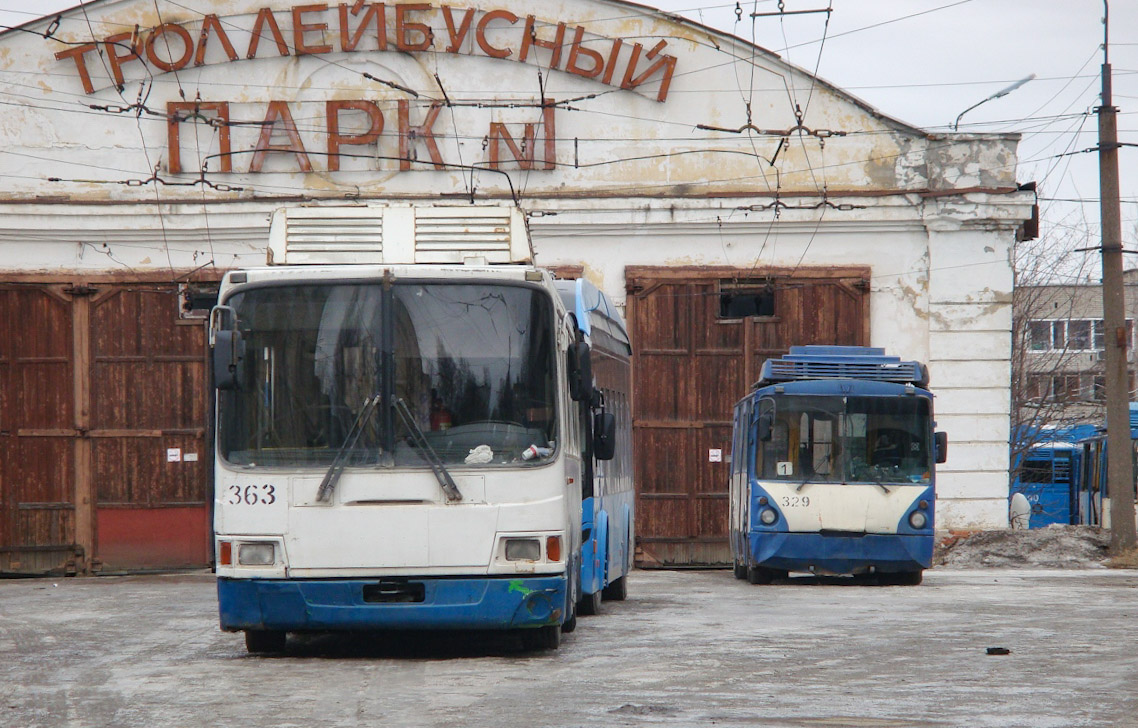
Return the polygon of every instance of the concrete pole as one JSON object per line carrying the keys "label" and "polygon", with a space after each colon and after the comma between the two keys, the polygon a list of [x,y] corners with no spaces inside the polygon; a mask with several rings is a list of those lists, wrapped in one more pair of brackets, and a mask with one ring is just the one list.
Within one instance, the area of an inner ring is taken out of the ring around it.
{"label": "concrete pole", "polygon": [[1135,490],[1129,420],[1129,386],[1125,298],[1124,294],[1119,185],[1117,127],[1117,109],[1112,105],[1111,74],[1108,52],[1108,16],[1104,16],[1104,62],[1102,66],[1102,105],[1098,108],[1099,132],[1101,240],[1108,454],[1107,471],[1107,490],[1110,497],[1111,553],[1118,555],[1134,549],[1136,542],[1135,509]]}

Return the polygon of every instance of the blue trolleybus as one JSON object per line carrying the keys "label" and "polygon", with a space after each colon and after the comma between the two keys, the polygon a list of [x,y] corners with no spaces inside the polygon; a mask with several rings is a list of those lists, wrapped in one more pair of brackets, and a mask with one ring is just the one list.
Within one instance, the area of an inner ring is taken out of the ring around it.
{"label": "blue trolleybus", "polygon": [[596,612],[601,597],[623,599],[632,556],[633,534],[628,335],[619,315],[600,291],[584,283],[559,283],[533,263],[522,213],[509,207],[363,206],[282,210],[273,219],[268,267],[226,273],[211,320],[214,382],[217,392],[214,523],[221,628],[243,632],[250,652],[280,651],[289,632],[386,629],[515,630],[531,648],[556,648],[578,614]]}
{"label": "blue trolleybus", "polygon": [[793,346],[787,356],[766,361],[754,390],[735,405],[730,497],[730,539],[736,577],[763,584],[792,572],[869,577],[886,584],[918,584],[931,563],[934,537],[935,463],[944,462],[948,443],[944,433],[934,433],[933,396],[929,390],[927,369],[920,363],[885,355],[884,349],[863,347]]}

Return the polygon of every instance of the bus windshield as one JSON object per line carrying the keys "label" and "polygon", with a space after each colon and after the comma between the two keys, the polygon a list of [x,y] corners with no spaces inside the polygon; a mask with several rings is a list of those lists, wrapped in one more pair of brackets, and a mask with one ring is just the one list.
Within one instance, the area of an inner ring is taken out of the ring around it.
{"label": "bus windshield", "polygon": [[[219,400],[219,449],[224,459],[237,465],[318,466],[330,464],[346,441],[354,440],[346,459],[348,465],[427,466],[420,448],[424,438],[444,463],[483,466],[516,462],[532,444],[548,453],[556,446],[556,415],[553,313],[551,298],[539,289],[507,284],[485,283],[397,282],[386,287],[379,283],[305,284],[254,288],[236,293],[226,303],[234,309],[245,346],[241,389],[221,392]],[[394,413],[401,400],[424,437],[416,438],[405,419]],[[379,394],[381,404],[366,414],[363,408]]]}
{"label": "bus windshield", "polygon": [[932,479],[932,459],[930,411],[928,399],[923,397],[788,396],[763,397],[759,401],[759,417],[770,417],[770,438],[759,442],[755,456],[755,472],[758,478],[783,481],[888,484],[929,484]]}

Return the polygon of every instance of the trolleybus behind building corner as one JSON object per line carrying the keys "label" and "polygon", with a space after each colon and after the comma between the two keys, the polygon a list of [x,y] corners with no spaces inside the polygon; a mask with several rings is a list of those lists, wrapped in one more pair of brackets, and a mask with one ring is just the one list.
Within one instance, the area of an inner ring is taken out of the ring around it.
{"label": "trolleybus behind building corner", "polygon": [[[582,502],[592,507],[597,481],[630,493],[632,481],[600,477],[629,465],[603,458],[631,458],[608,402],[621,397],[594,386],[588,337],[548,272],[533,266],[524,220],[518,210],[493,207],[365,207],[288,209],[274,216],[269,267],[227,273],[211,321],[217,408],[214,522],[221,627],[244,632],[250,652],[282,650],[288,632],[387,629],[516,629],[531,648],[555,648],[575,625],[577,603],[623,579],[630,561],[602,555],[601,578],[582,558]],[[620,537],[629,550],[631,530]]]}
{"label": "trolleybus behind building corner", "polygon": [[730,488],[730,537],[736,577],[762,584],[796,571],[822,575],[851,574],[893,584],[917,584],[931,563],[934,539],[935,463],[944,462],[948,446],[945,434],[934,432],[933,402],[924,365],[885,355],[884,349],[863,347],[793,346],[785,357],[765,361],[757,387],[735,406],[732,469]]}

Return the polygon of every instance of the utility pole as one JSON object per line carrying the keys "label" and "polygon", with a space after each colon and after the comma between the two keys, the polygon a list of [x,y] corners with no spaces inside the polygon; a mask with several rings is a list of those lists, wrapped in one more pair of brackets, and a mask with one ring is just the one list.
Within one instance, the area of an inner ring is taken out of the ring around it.
{"label": "utility pole", "polygon": [[1102,273],[1108,454],[1107,473],[1108,494],[1110,498],[1111,552],[1116,556],[1134,549],[1136,544],[1135,498],[1129,418],[1129,388],[1126,317],[1123,271],[1118,160],[1117,109],[1112,105],[1111,70],[1109,59],[1109,0],[1104,0],[1104,59],[1101,72],[1102,90],[1101,106],[1097,109],[1099,125],[1100,196]]}

